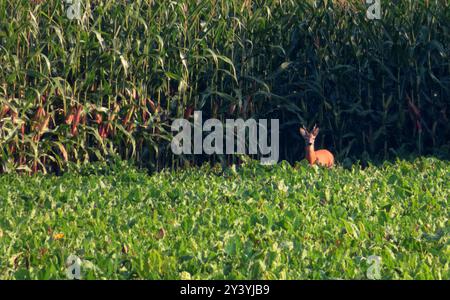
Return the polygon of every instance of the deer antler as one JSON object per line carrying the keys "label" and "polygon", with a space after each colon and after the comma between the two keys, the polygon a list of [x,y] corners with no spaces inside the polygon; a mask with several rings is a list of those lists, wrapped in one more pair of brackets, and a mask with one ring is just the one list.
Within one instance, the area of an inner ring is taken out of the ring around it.
{"label": "deer antler", "polygon": [[314,136],[317,136],[319,131],[319,129],[316,124],[315,124],[311,132]]}

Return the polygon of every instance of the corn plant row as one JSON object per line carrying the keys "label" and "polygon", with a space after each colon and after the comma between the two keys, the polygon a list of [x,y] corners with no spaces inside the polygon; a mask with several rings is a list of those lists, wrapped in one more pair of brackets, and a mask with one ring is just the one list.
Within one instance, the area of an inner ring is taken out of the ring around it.
{"label": "corn plant row", "polygon": [[450,4],[446,1],[381,1],[382,15],[380,20],[367,20],[365,1],[322,1],[278,0],[258,1],[240,0],[218,1],[152,1],[82,0],[79,15],[73,17],[73,7],[61,0],[35,1],[0,0],[0,171],[47,172],[64,171],[69,161],[80,164],[118,156],[153,170],[207,160],[227,162],[234,158],[218,156],[174,156],[170,150],[172,119],[183,117],[191,119],[194,110],[202,110],[204,118],[279,118],[281,126],[281,158],[294,161],[303,156],[298,126],[320,124],[323,135],[317,146],[325,146],[337,154],[338,161],[348,157],[387,158],[408,153],[442,153],[447,156],[450,151],[449,93],[450,81],[449,44]]}

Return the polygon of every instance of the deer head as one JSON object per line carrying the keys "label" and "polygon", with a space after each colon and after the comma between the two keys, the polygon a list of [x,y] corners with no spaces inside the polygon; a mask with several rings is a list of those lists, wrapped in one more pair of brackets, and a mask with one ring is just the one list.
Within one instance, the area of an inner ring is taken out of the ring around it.
{"label": "deer head", "polygon": [[317,136],[319,132],[319,129],[315,124],[314,127],[310,133],[304,126],[301,128],[300,129],[300,133],[304,139],[307,146],[311,146],[314,145],[315,139]]}

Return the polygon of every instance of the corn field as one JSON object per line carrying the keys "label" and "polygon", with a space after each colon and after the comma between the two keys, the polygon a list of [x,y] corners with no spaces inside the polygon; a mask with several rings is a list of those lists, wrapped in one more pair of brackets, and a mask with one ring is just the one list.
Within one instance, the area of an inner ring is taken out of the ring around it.
{"label": "corn field", "polygon": [[225,163],[237,158],[222,156],[174,156],[170,150],[172,119],[184,117],[192,119],[193,110],[202,110],[204,118],[280,119],[280,141],[281,159],[295,161],[304,158],[303,142],[298,133],[298,126],[320,124],[321,132],[316,147],[326,147],[335,153],[339,161],[345,158],[390,158],[409,153],[450,155],[450,3],[446,0],[421,0],[381,1],[382,15],[380,20],[369,20],[366,16],[367,6],[364,1],[246,0],[208,1],[186,0],[173,1],[153,0],[122,1],[118,0],[82,0],[79,18],[70,18],[70,5],[61,0],[0,0],[0,172],[59,172],[66,169],[69,163],[82,164],[118,156],[150,170],[172,167],[208,160]]}

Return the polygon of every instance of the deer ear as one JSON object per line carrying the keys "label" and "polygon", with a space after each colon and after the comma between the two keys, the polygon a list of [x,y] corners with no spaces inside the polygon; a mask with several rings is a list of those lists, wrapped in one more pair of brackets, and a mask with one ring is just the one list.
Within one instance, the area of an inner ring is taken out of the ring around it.
{"label": "deer ear", "polygon": [[299,129],[301,135],[304,137],[306,137],[307,133],[306,129],[302,128]]}
{"label": "deer ear", "polygon": [[313,135],[316,136],[318,135],[319,131],[319,127],[314,126],[314,128],[312,132]]}

